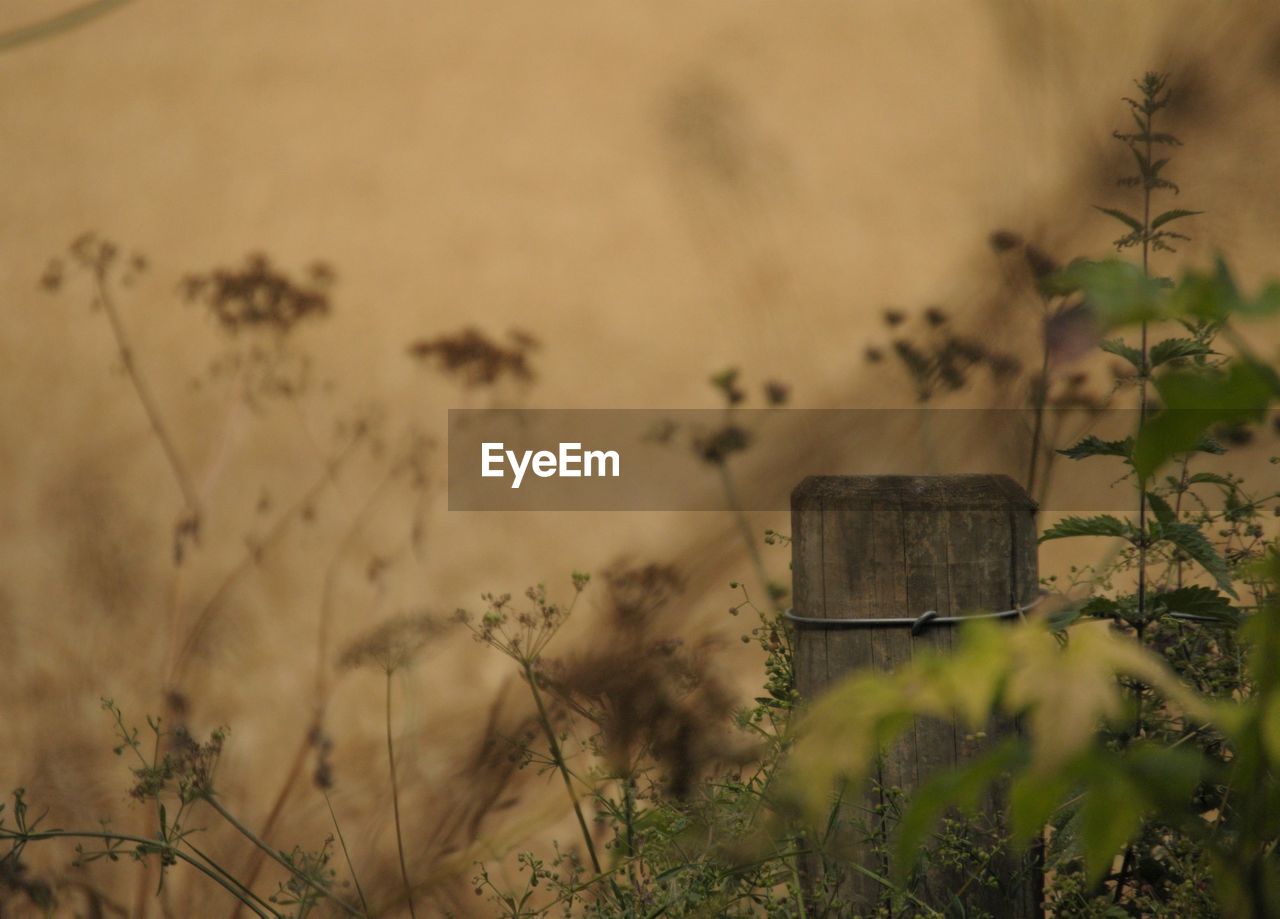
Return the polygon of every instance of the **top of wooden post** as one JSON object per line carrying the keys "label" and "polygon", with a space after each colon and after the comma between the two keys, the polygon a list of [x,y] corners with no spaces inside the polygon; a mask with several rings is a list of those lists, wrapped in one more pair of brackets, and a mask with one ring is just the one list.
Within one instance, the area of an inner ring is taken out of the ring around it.
{"label": "top of wooden post", "polygon": [[796,486],[791,496],[793,506],[821,501],[848,508],[882,505],[947,508],[1007,506],[1023,507],[1035,511],[1037,506],[1020,485],[1008,476],[995,474],[951,474],[947,475],[897,475],[809,476]]}

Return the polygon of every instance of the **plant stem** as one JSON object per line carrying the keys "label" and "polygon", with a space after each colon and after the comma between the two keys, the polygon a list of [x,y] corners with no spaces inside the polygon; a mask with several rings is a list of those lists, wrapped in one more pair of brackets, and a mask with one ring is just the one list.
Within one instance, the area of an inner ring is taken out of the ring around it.
{"label": "plant stem", "polygon": [[397,779],[392,736],[392,720],[391,683],[392,671],[389,667],[386,671],[386,736],[393,804],[395,829],[400,869],[410,916],[417,919],[413,904],[413,894],[408,875],[404,850],[400,811]]}
{"label": "plant stem", "polygon": [[598,875],[603,873],[591,833],[588,826],[578,797],[573,787],[572,779],[548,713],[537,685],[531,661],[525,658],[521,663],[538,711],[540,724],[547,739],[553,761],[561,775],[568,794],[583,837],[586,849],[594,871]]}
{"label": "plant stem", "polygon": [[341,900],[333,896],[331,892],[301,872],[283,855],[255,834],[221,804],[213,794],[206,794],[201,798],[243,836],[264,852],[273,860],[289,871],[292,876],[324,897],[331,900],[344,911],[351,915],[360,915],[357,911]]}
{"label": "plant stem", "polygon": [[[1047,335],[1042,334],[1042,364],[1039,377],[1036,381],[1034,395],[1034,423],[1029,461],[1029,466],[1026,490],[1029,495],[1035,497],[1035,487],[1043,437],[1045,409],[1047,405],[1049,360],[1050,356]],[[1042,300],[1045,315],[1042,324],[1042,331],[1046,328],[1048,317],[1048,305]]]}
{"label": "plant stem", "polygon": [[[265,838],[271,835],[278,820],[283,812],[284,806],[305,764],[307,750],[310,748],[309,734],[304,736],[291,765],[285,781],[276,797],[272,807],[258,834],[258,838]],[[264,851],[259,847],[253,854],[247,871],[246,884],[251,885],[255,883],[264,861]],[[233,911],[231,919],[236,919],[240,911],[240,906]]]}
{"label": "plant stem", "polygon": [[164,852],[195,868],[228,891],[231,895],[244,902],[259,916],[266,918],[280,915],[273,911],[265,912],[252,902],[247,900],[236,888],[234,879],[224,871],[209,866],[176,848],[162,843],[157,840],[133,835],[105,832],[52,830],[36,832],[12,833],[6,830],[0,832],[0,838],[17,839],[23,844],[35,841],[63,838],[74,839],[96,839],[111,842],[128,842],[136,844],[147,852]]}
{"label": "plant stem", "polygon": [[[1147,482],[1139,477],[1138,531],[1138,580],[1136,593],[1138,629],[1138,641],[1142,643],[1145,624],[1147,583],[1148,515]],[[1142,267],[1143,277],[1150,279],[1150,211],[1152,188],[1149,172],[1152,150],[1151,135],[1153,116],[1149,109],[1144,111],[1143,131],[1145,155],[1142,173],[1143,197]],[[1145,425],[1148,408],[1148,385],[1151,371],[1148,350],[1148,323],[1144,318],[1140,327],[1140,344],[1141,364],[1138,378],[1139,388],[1139,408],[1138,431],[1140,436]],[[1128,844],[1125,851],[1112,902],[1120,904],[1134,854],[1133,844]],[[1141,735],[1142,684],[1135,684],[1134,688],[1137,711],[1135,727],[1135,738]]]}
{"label": "plant stem", "polygon": [[734,515],[735,521],[747,549],[761,587],[768,599],[772,602],[767,571],[748,518],[743,508],[726,461],[722,461],[717,464],[727,504]]}
{"label": "plant stem", "polygon": [[343,853],[365,916],[369,916],[369,908],[361,885],[356,872],[345,840],[327,791],[324,796]]}
{"label": "plant stem", "polygon": [[317,480],[277,517],[255,548],[247,550],[237,565],[229,571],[202,607],[180,644],[175,639],[174,643],[178,650],[172,654],[166,684],[171,688],[176,688],[182,674],[196,650],[205,629],[231,596],[243,577],[256,570],[265,551],[283,538],[291,523],[302,516],[304,512],[331,484],[338,471],[353,455],[366,436],[362,431],[351,434],[341,450],[328,464],[325,471]]}
{"label": "plant stem", "polygon": [[199,507],[198,493],[165,423],[157,401],[146,379],[136,365],[127,331],[106,282],[106,267],[99,265],[93,271],[98,298],[108,319],[121,361],[147,417],[149,425],[160,444],[181,490],[186,507],[187,520],[198,521]]}

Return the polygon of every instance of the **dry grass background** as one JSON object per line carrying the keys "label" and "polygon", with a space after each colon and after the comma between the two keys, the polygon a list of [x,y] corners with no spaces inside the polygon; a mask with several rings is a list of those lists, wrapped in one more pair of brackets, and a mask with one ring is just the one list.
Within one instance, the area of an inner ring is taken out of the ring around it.
{"label": "dry grass background", "polygon": [[[110,695],[137,717],[162,708],[172,609],[190,618],[265,525],[254,507],[263,489],[283,507],[324,471],[316,452],[338,415],[377,402],[394,432],[413,422],[441,437],[446,407],[479,402],[406,357],[410,340],[472,325],[496,334],[517,326],[542,340],[526,404],[551,407],[712,407],[707,373],[737,363],[754,379],[784,378],[803,407],[908,405],[909,387],[861,364],[885,306],[942,303],[984,339],[1018,349],[1034,339],[1034,324],[1007,302],[985,236],[1010,227],[1059,256],[1103,252],[1115,231],[1087,205],[1113,201],[1122,95],[1143,68],[1169,69],[1185,90],[1174,128],[1187,145],[1175,162],[1186,206],[1207,208],[1187,257],[1227,249],[1250,280],[1271,270],[1280,233],[1280,15],[1267,3],[573,3],[537,4],[163,3],[137,0],[79,30],[0,54],[0,171],[5,192],[0,221],[0,660],[0,786],[25,785],[59,825],[132,818],[98,696]],[[474,606],[480,590],[513,590],[542,579],[567,591],[570,568],[598,570],[620,556],[679,560],[691,583],[670,624],[688,637],[726,635],[724,581],[747,572],[727,514],[448,514],[435,467],[421,552],[402,552],[416,496],[396,483],[350,539],[345,538],[383,468],[362,456],[316,502],[315,524],[293,526],[233,590],[183,680],[192,728],[233,727],[222,778],[231,807],[259,826],[313,715],[316,619],[333,569],[334,648],[392,612]],[[183,273],[237,262],[258,250],[291,272],[322,258],[337,269],[333,316],[297,334],[329,388],[249,412],[216,386],[188,387],[223,345],[216,327],[174,293]],[[500,764],[478,779],[474,758],[506,676],[502,661],[457,635],[402,677],[408,827],[419,865],[441,864],[433,829],[456,801],[508,780]],[[86,228],[147,254],[153,266],[119,303],[185,460],[209,488],[204,542],[176,580],[168,548],[181,497],[123,375],[104,319],[74,284],[52,297],[36,289],[43,264]],[[328,709],[339,816],[368,878],[391,877],[394,850],[379,742],[379,679],[358,673],[340,677]],[[520,804],[489,815],[474,834],[498,853],[567,819],[556,791],[523,774],[501,795]],[[324,802],[302,782],[273,838],[284,847],[326,832]],[[729,642],[714,665],[745,688],[757,678],[757,659]],[[0,13],[5,28],[55,12],[63,3],[11,0]],[[99,876],[131,903],[136,869]],[[396,563],[376,582],[364,577],[370,558],[395,555]],[[213,907],[182,886],[179,915]],[[50,847],[30,853],[43,865],[65,860]],[[513,700],[498,717],[513,725],[524,715]],[[785,579],[786,556],[776,551],[770,565]],[[578,626],[601,613],[588,602]]]}

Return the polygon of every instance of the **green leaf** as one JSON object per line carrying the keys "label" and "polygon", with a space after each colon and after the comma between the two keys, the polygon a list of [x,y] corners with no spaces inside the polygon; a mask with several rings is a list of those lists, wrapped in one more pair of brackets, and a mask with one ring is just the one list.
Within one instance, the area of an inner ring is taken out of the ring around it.
{"label": "green leaf", "polygon": [[1151,367],[1159,366],[1172,360],[1194,356],[1213,354],[1213,350],[1203,343],[1194,339],[1175,338],[1164,340],[1153,346],[1149,353],[1149,363]]}
{"label": "green leaf", "polygon": [[1221,589],[1233,597],[1237,595],[1232,585],[1230,572],[1223,558],[1198,527],[1187,523],[1157,523],[1151,525],[1151,535],[1154,540],[1167,542],[1176,547],[1206,570],[1215,580]]}
{"label": "green leaf", "polygon": [[895,874],[904,878],[928,843],[928,836],[945,810],[951,807],[970,812],[976,809],[981,793],[1004,774],[1027,759],[1027,749],[1022,738],[1010,737],[992,749],[954,769],[941,772],[916,790],[899,826],[893,862]]}
{"label": "green leaf", "polygon": [[1208,472],[1201,472],[1191,475],[1187,480],[1187,484],[1215,484],[1229,489],[1235,491],[1235,483],[1229,478],[1220,474]]}
{"label": "green leaf", "polygon": [[1197,785],[1205,776],[1207,763],[1202,754],[1188,747],[1168,746],[1152,742],[1141,742],[1133,745],[1123,759],[1123,767],[1128,773],[1134,787],[1143,789],[1142,797],[1146,799],[1146,808],[1167,813],[1179,811],[1186,807]]}
{"label": "green leaf", "polygon": [[1202,211],[1179,209],[1171,209],[1159,215],[1152,220],[1150,228],[1154,230],[1170,222],[1186,217],[1202,214]]}
{"label": "green leaf", "polygon": [[1069,604],[1051,612],[1046,619],[1046,624],[1051,631],[1057,633],[1062,632],[1078,621],[1089,604],[1083,607],[1075,604]]}
{"label": "green leaf", "polygon": [[1164,318],[1167,311],[1167,295],[1158,280],[1147,277],[1138,266],[1118,258],[1099,261],[1076,260],[1046,282],[1048,292],[1063,294],[1081,292],[1103,328],[1113,328],[1117,326]]}
{"label": "green leaf", "polygon": [[1265,703],[1266,709],[1259,723],[1259,731],[1262,744],[1273,762],[1280,762],[1280,695],[1272,695],[1270,699]]}
{"label": "green leaf", "polygon": [[1142,355],[1140,350],[1127,344],[1118,338],[1101,341],[1099,347],[1103,350],[1121,357],[1128,361],[1137,370],[1142,370]]}
{"label": "green leaf", "polygon": [[1118,209],[1101,207],[1094,205],[1095,209],[1123,223],[1136,232],[1141,233],[1144,229],[1142,222],[1136,218]]}
{"label": "green leaf", "polygon": [[1243,360],[1234,360],[1226,371],[1203,368],[1171,371],[1159,378],[1155,385],[1166,408],[1147,423],[1137,437],[1132,456],[1134,468],[1145,481],[1165,462],[1174,456],[1199,448],[1208,429],[1219,423],[1239,424],[1260,420],[1267,405],[1280,389],[1280,382],[1271,368]]}
{"label": "green leaf", "polygon": [[1147,497],[1148,503],[1160,524],[1168,524],[1176,522],[1176,514],[1164,498],[1154,493],[1148,492]]}
{"label": "green leaf", "polygon": [[1240,620],[1239,615],[1229,599],[1214,589],[1204,586],[1190,586],[1154,594],[1150,598],[1151,605],[1166,612],[1182,613],[1209,618],[1226,623],[1237,624]]}
{"label": "green leaf", "polygon": [[1133,540],[1137,535],[1133,526],[1128,522],[1110,515],[1099,515],[1091,517],[1067,517],[1045,531],[1038,541],[1043,542],[1055,539],[1082,536],[1099,536],[1118,537]]}
{"label": "green leaf", "polygon": [[1228,266],[1222,258],[1218,257],[1211,272],[1187,272],[1176,287],[1170,299],[1170,306],[1175,316],[1190,315],[1210,322],[1225,322],[1234,315],[1251,316],[1271,315],[1280,312],[1280,282],[1272,282],[1262,289],[1256,297],[1250,298],[1242,294]]}
{"label": "green leaf", "polygon": [[1071,447],[1056,451],[1060,454],[1076,460],[1096,456],[1117,456],[1127,460],[1133,445],[1133,438],[1128,438],[1118,441],[1105,441],[1094,435],[1089,435]]}
{"label": "green leaf", "polygon": [[1090,771],[1090,781],[1081,804],[1080,823],[1080,837],[1084,853],[1087,877],[1090,884],[1097,883],[1111,867],[1113,860],[1138,831],[1144,810],[1140,792],[1112,763],[1103,761],[1101,753],[1095,755],[1099,762]]}
{"label": "green leaf", "polygon": [[1116,600],[1104,597],[1092,597],[1081,609],[1081,614],[1096,617],[1104,617],[1123,616],[1131,609],[1132,604],[1122,604]]}

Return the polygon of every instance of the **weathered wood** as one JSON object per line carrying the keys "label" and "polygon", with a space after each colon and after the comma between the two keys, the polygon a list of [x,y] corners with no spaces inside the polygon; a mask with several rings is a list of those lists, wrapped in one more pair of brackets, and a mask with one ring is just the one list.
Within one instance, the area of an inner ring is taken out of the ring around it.
{"label": "weathered wood", "polygon": [[[1034,504],[1009,477],[989,475],[818,477],[806,478],[792,493],[793,601],[797,615],[828,619],[867,618],[913,618],[930,609],[945,617],[970,611],[1007,609],[1030,600],[1038,588]],[[891,795],[885,789],[900,789],[907,796],[930,776],[981,752],[1016,726],[1010,723],[990,724],[985,738],[967,735],[964,725],[919,718],[896,743],[883,751],[870,788],[847,791],[840,814],[843,846],[838,855],[883,876],[890,868],[875,856],[874,834],[885,832],[882,815]],[[892,672],[926,649],[946,654],[951,649],[955,628],[941,625],[912,636],[910,628],[800,629],[796,641],[796,677],[801,699],[811,699],[854,670],[871,667]],[[999,889],[966,888],[965,905],[999,916],[1040,916],[1038,874],[1013,855],[996,866]],[[838,882],[842,893],[871,909],[884,891],[878,881],[860,872],[841,872]],[[921,879],[925,898],[942,910],[964,881],[933,867]],[[984,804],[991,819],[999,820],[1002,796],[998,790]],[[809,858],[804,865],[810,884],[819,883],[820,862]],[[871,839],[850,829],[860,824],[871,830]]]}

